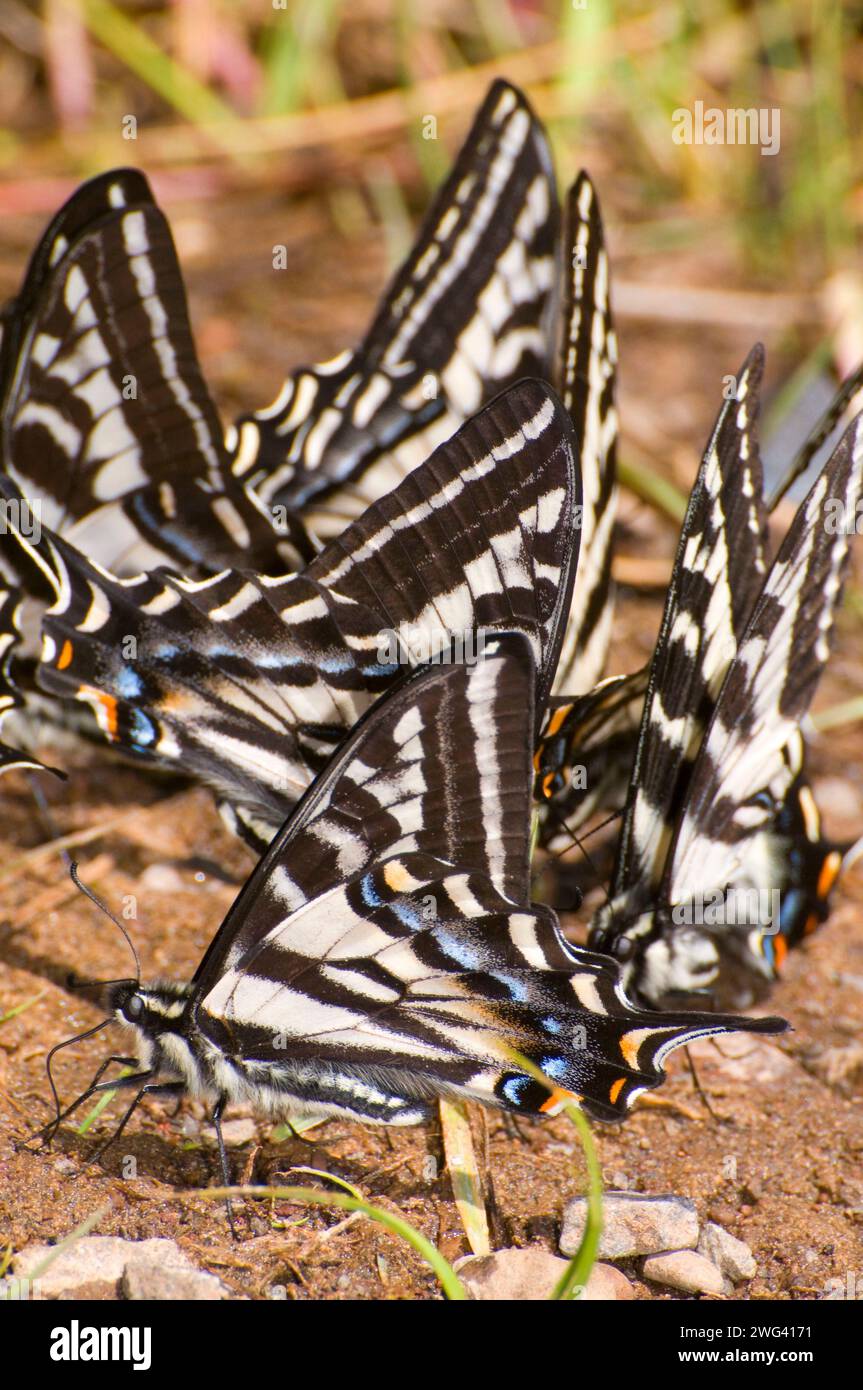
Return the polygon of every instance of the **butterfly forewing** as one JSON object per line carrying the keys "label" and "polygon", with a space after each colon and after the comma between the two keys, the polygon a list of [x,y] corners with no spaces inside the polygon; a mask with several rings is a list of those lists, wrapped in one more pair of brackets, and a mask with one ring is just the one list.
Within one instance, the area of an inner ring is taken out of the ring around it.
{"label": "butterfly forewing", "polygon": [[675,818],[682,803],[691,766],[723,680],[736,651],[737,638],[751,607],[753,578],[764,574],[760,468],[754,434],[763,353],[755,348],[734,383],[734,394],[724,403],[693,488],[683,526],[650,675],[613,884],[614,895],[629,893],[650,902],[658,888]]}
{"label": "butterfly forewing", "polygon": [[770,815],[769,809],[752,801],[777,778],[792,780],[784,750],[797,734],[829,655],[831,635],[840,601],[863,475],[863,417],[856,417],[795,516],[744,631],[736,659],[727,676],[692,775],[690,792],[675,843],[667,884],[672,901],[683,900],[698,881],[722,886],[733,878],[744,844]]}
{"label": "butterfly forewing", "polygon": [[[172,559],[192,571],[220,568],[231,560],[278,564],[280,537],[257,499],[249,498],[230,473],[219,420],[201,373],[190,328],[184,286],[168,224],[153,199],[147,180],[138,171],[119,169],[84,184],[56,217],[34,252],[20,296],[6,309],[0,359],[0,423],[3,466],[28,499],[39,498],[45,523],[63,531],[88,554],[124,574]],[[285,556],[310,557],[314,550],[297,525],[300,547],[292,547],[293,533],[286,521]]]}
{"label": "butterfly forewing", "polygon": [[615,460],[618,426],[615,396],[617,357],[617,343],[610,307],[609,263],[596,191],[587,174],[582,171],[569,193],[565,242],[570,262],[564,267],[566,290],[563,319],[562,399],[572,419],[582,456],[583,498],[582,545],[566,636],[554,688],[575,695],[590,690],[603,674],[613,609],[611,581],[612,536],[616,509]]}
{"label": "butterfly forewing", "polygon": [[451,173],[431,207],[411,253],[389,287],[374,322],[359,347],[321,366],[297,370],[286,382],[273,406],[237,421],[234,473],[252,482],[265,502],[300,511],[314,534],[330,539],[392,488],[496,392],[525,375],[548,376],[550,319],[554,299],[558,210],[551,160],[545,137],[523,96],[506,82],[494,82]]}

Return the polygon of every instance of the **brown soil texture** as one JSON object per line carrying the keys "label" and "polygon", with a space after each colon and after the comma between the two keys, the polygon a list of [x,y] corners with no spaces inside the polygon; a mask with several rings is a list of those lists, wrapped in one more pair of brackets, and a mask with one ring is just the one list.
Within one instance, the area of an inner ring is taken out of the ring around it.
{"label": "brown soil texture", "polygon": [[[194,1194],[218,1179],[214,1151],[200,1142],[200,1109],[154,1101],[141,1105],[121,1140],[91,1167],[90,1157],[122,1113],[118,1097],[85,1136],[64,1127],[50,1151],[30,1152],[20,1142],[53,1114],[45,1067],[47,1049],[97,1022],[100,1016],[63,986],[68,972],[105,979],[130,973],[129,953],[116,929],[72,887],[58,852],[37,848],[59,835],[101,827],[98,836],[76,849],[84,879],[119,913],[135,898],[132,928],[146,977],[189,978],[251,864],[249,853],[223,830],[207,792],[101,760],[54,751],[70,775],[65,784],[42,778],[50,819],[39,809],[25,775],[0,779],[0,1015],[27,1006],[0,1026],[0,1250],[59,1239],[104,1206],[97,1232],[134,1238],[169,1235],[240,1297],[315,1299],[427,1299],[441,1296],[429,1269],[401,1240],[362,1218],[345,1225],[343,1213],[261,1202],[240,1209],[240,1242],[230,1239],[222,1206]],[[832,920],[793,956],[767,1007],[790,1020],[794,1031],[773,1042],[699,1047],[697,1073],[715,1114],[707,1111],[680,1053],[672,1057],[659,1105],[638,1109],[621,1127],[596,1130],[606,1184],[611,1188],[692,1197],[702,1219],[714,1219],[753,1247],[759,1274],[732,1296],[759,1300],[823,1297],[828,1281],[863,1271],[863,878],[851,871],[838,892]],[[245,207],[169,208],[190,280],[193,315],[204,365],[225,412],[269,401],[285,368],[329,355],[357,337],[383,279],[382,250],[372,233],[349,245],[330,229],[326,209],[312,202],[287,210],[274,197]],[[452,1259],[467,1252],[435,1128],[390,1131],[331,1120],[300,1140],[276,1143],[262,1124],[257,1141],[232,1153],[237,1176],[258,1182],[316,1181],[291,1170],[304,1164],[346,1178],[374,1202],[404,1215]],[[641,448],[649,421],[667,446],[655,463],[680,482],[690,478],[718,402],[722,374],[733,371],[750,345],[750,331],[621,322],[622,418],[638,419]],[[565,1118],[513,1128],[489,1113],[487,1165],[494,1191],[496,1245],[536,1244],[555,1250],[564,1201],[583,1190],[583,1157]],[[846,838],[863,832],[861,730],[852,725],[812,742],[811,766],[830,831]],[[621,592],[612,669],[634,669],[649,653],[662,605],[656,590]],[[620,537],[621,552],[636,558],[672,556],[675,531],[640,504],[626,498]],[[817,704],[830,705],[860,691],[859,620],[848,611]],[[61,1098],[77,1096],[109,1049],[110,1031],[58,1054],[54,1069]],[[0,224],[2,291],[10,293],[39,225],[24,220]],[[288,269],[271,282],[271,246],[288,239]],[[682,1297],[643,1282],[630,1265],[639,1298]],[[686,277],[680,256],[665,253],[666,274]],[[691,272],[692,283],[714,283],[715,265]],[[644,276],[662,278],[656,257]],[[172,880],[147,870],[170,865]]]}

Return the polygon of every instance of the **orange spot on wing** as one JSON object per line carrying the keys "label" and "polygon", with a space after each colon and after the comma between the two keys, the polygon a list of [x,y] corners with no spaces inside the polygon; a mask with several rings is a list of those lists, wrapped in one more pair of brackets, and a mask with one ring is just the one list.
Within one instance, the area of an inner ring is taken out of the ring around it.
{"label": "orange spot on wing", "polygon": [[67,668],[71,662],[73,654],[73,647],[71,642],[67,639],[64,643],[59,657],[57,661],[57,669],[62,670]]}
{"label": "orange spot on wing", "polygon": [[777,974],[782,971],[788,952],[788,947],[785,938],[778,934],[773,942],[774,956],[774,969]]}
{"label": "orange spot on wing", "polygon": [[842,858],[838,851],[832,851],[825,859],[822,865],[816,889],[819,898],[826,899],[836,881],[841,866]]}
{"label": "orange spot on wing", "polygon": [[638,1055],[643,1036],[640,1032],[624,1034],[620,1040],[620,1049],[626,1063],[634,1070],[638,1070]]}
{"label": "orange spot on wing", "polygon": [[557,1112],[567,1100],[572,1100],[577,1102],[581,1101],[582,1097],[568,1090],[561,1088],[556,1088],[540,1106],[540,1112],[546,1114],[552,1114]]}
{"label": "orange spot on wing", "polygon": [[113,697],[89,687],[82,686],[78,693],[89,701],[101,708],[102,714],[99,718],[100,725],[111,740],[116,738],[118,729],[117,708],[117,700]]}
{"label": "orange spot on wing", "polygon": [[609,1096],[609,1100],[612,1105],[616,1104],[621,1091],[625,1084],[626,1078],[621,1077],[613,1083],[610,1089]]}
{"label": "orange spot on wing", "polygon": [[554,711],[549,720],[546,736],[548,737],[556,735],[572,709],[572,705],[566,705]]}

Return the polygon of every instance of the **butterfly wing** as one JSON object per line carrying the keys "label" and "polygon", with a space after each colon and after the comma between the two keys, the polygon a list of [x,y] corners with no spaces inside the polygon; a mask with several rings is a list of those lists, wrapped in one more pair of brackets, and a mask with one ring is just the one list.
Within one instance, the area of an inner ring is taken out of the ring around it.
{"label": "butterfly wing", "polygon": [[656,899],[676,818],[684,798],[692,763],[751,606],[752,578],[764,573],[760,462],[754,435],[763,354],[758,347],[749,356],[721,410],[692,490],[682,530],[650,674],[614,874],[612,916],[622,921]]}
{"label": "butterfly wing", "polygon": [[615,459],[618,425],[615,397],[617,344],[610,307],[610,272],[598,199],[588,175],[582,171],[568,195],[565,242],[569,251],[563,321],[562,399],[571,416],[581,448],[583,495],[581,551],[566,635],[555,681],[555,691],[579,695],[592,689],[603,674],[613,609],[611,578],[612,538],[616,507]]}
{"label": "butterfly wing", "polygon": [[[770,820],[771,808],[758,798],[774,779],[793,779],[783,752],[796,738],[826,663],[850,550],[850,539],[863,485],[863,416],[856,417],[795,516],[748,621],[736,658],[726,677],[692,775],[689,797],[676,835],[667,880],[670,902],[683,901],[699,883],[723,888],[738,875],[742,852],[758,829]],[[842,519],[852,518],[850,534]]]}
{"label": "butterfly wing", "polygon": [[[13,710],[23,707],[24,701],[13,676],[12,664],[15,650],[21,640],[20,621],[21,593],[12,588],[0,588],[0,728]],[[16,769],[45,770],[63,776],[57,769],[48,768],[35,758],[4,743],[0,743],[0,772]]]}
{"label": "butterfly wing", "polygon": [[54,218],[32,257],[20,294],[4,311],[0,364],[0,447],[4,468],[29,500],[39,499],[44,523],[63,532],[86,553],[124,574],[172,560],[188,569],[216,570],[231,562],[300,563],[315,551],[300,527],[280,538],[264,508],[231,478],[220,422],[200,370],[190,327],[185,292],[170,230],[141,172],[119,168],[84,184]]}
{"label": "butterfly wing", "polygon": [[[425,1118],[431,1097],[452,1092],[531,1113],[560,1103],[518,1070],[507,1049],[520,1050],[601,1118],[620,1118],[639,1090],[660,1083],[666,1051],[706,1032],[723,1031],[741,1020],[643,1013],[630,1007],[619,988],[615,963],[567,946],[551,912],[527,905],[528,836],[532,777],[530,751],[535,676],[531,646],[520,633],[492,638],[475,664],[425,667],[387,695],[365,716],[276,839],[232,909],[195,978],[195,1029],[213,1047],[227,1046],[284,1101],[392,1123]],[[771,1031],[782,1024],[760,1020],[756,1026]]]}
{"label": "butterfly wing", "polygon": [[521,92],[502,80],[491,87],[451,173],[430,208],[411,253],[390,284],[373,324],[358,348],[318,367],[301,368],[288,379],[270,408],[237,420],[233,471],[255,487],[266,504],[300,512],[314,534],[331,539],[398,483],[498,391],[525,376],[548,376],[550,318],[554,300],[558,208],[551,160],[544,134]]}

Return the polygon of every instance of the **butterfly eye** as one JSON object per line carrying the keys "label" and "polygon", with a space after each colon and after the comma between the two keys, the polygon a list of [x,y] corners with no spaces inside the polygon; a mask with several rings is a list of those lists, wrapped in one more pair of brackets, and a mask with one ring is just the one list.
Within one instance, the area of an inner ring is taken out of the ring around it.
{"label": "butterfly eye", "polygon": [[625,936],[621,936],[614,945],[613,949],[613,953],[617,960],[624,962],[628,960],[632,957],[635,948],[632,940]]}
{"label": "butterfly eye", "polygon": [[123,1007],[123,1012],[126,1018],[131,1022],[136,1022],[140,1020],[144,1013],[145,1008],[143,999],[137,994],[132,994]]}

